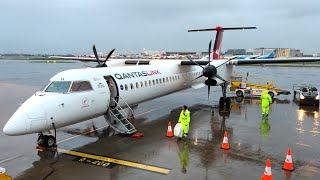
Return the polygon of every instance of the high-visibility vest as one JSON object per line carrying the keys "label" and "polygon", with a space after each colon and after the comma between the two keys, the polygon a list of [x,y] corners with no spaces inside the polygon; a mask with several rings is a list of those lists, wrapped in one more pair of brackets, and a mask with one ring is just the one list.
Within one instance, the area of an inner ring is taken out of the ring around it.
{"label": "high-visibility vest", "polygon": [[180,114],[179,121],[179,122],[183,124],[191,122],[190,121],[190,111],[186,110],[184,111],[183,109]]}

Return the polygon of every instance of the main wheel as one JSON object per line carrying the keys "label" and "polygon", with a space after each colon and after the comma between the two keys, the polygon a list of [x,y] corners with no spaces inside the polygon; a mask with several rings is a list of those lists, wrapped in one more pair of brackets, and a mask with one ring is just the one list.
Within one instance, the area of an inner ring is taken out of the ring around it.
{"label": "main wheel", "polygon": [[239,97],[243,97],[243,92],[241,90],[237,90],[239,91],[236,91],[236,95]]}
{"label": "main wheel", "polygon": [[220,108],[224,107],[225,100],[224,97],[220,97],[219,102],[219,106]]}
{"label": "main wheel", "polygon": [[231,101],[230,97],[227,97],[225,100],[226,106],[228,109],[231,105]]}
{"label": "main wheel", "polygon": [[271,97],[272,99],[274,97],[274,93],[271,91],[268,92],[268,93]]}

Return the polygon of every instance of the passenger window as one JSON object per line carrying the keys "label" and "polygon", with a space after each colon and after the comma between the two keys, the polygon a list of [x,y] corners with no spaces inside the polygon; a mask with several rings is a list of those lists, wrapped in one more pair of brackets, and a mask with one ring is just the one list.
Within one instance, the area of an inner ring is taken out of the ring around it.
{"label": "passenger window", "polygon": [[145,82],[145,87],[149,86],[148,85],[148,82],[146,80]]}
{"label": "passenger window", "polygon": [[166,78],[166,82],[169,82],[169,78],[167,76]]}
{"label": "passenger window", "polygon": [[160,78],[159,81],[160,85],[162,82],[162,80]]}
{"label": "passenger window", "polygon": [[131,89],[134,89],[134,87],[132,83],[130,85]]}
{"label": "passenger window", "polygon": [[70,92],[74,92],[87,91],[92,90],[92,87],[90,83],[86,81],[77,81],[73,82],[71,87]]}
{"label": "passenger window", "polygon": [[165,83],[165,78],[163,78],[163,83]]}
{"label": "passenger window", "polygon": [[136,88],[139,88],[139,84],[140,83],[136,82]]}
{"label": "passenger window", "polygon": [[153,81],[153,85],[155,85],[155,80],[151,80]]}
{"label": "passenger window", "polygon": [[160,83],[159,82],[157,78],[156,80],[156,84]]}
{"label": "passenger window", "polygon": [[169,77],[171,83],[172,80],[172,77]]}
{"label": "passenger window", "polygon": [[153,85],[152,84],[150,79],[149,82],[149,86]]}
{"label": "passenger window", "polygon": [[128,91],[128,86],[129,85],[125,84],[125,90]]}
{"label": "passenger window", "polygon": [[140,82],[140,86],[142,89],[143,85],[143,82]]}

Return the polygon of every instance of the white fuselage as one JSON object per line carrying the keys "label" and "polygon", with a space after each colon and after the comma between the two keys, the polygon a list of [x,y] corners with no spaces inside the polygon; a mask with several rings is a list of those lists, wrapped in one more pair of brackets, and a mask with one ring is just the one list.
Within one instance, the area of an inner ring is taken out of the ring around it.
{"label": "white fuselage", "polygon": [[[202,83],[207,79],[204,77],[194,80],[202,74],[202,68],[198,66],[181,66],[179,61],[169,61],[155,60],[150,62],[150,65],[125,66],[115,67],[76,69],[67,70],[59,73],[50,79],[48,86],[42,91],[37,92],[21,105],[8,121],[3,130],[6,135],[20,135],[47,131],[53,129],[52,124],[53,122],[56,128],[62,127],[98,117],[106,113],[110,105],[110,101],[112,97],[120,96],[119,105],[125,107],[125,103],[133,105],[178,91],[192,86],[193,85]],[[218,74],[226,80],[229,80],[233,72],[233,65],[224,65],[218,68]],[[61,83],[70,84],[64,92],[60,92],[50,89],[53,83]],[[78,86],[75,85],[80,82],[87,82],[92,87],[88,89],[84,88],[85,84]],[[216,66],[225,62],[225,60],[218,60],[210,63]],[[220,79],[216,79],[218,85],[223,83]],[[106,82],[112,81],[112,86]],[[79,92],[75,87],[82,89]]]}

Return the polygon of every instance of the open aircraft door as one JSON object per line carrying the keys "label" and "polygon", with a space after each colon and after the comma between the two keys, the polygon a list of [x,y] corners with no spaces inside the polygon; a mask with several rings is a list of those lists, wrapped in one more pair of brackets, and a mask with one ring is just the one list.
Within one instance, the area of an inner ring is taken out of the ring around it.
{"label": "open aircraft door", "polygon": [[119,100],[119,90],[116,82],[112,76],[104,76],[104,80],[105,79],[108,86],[108,88],[110,92],[110,105],[108,105],[112,107],[116,106],[116,102],[120,101]]}

